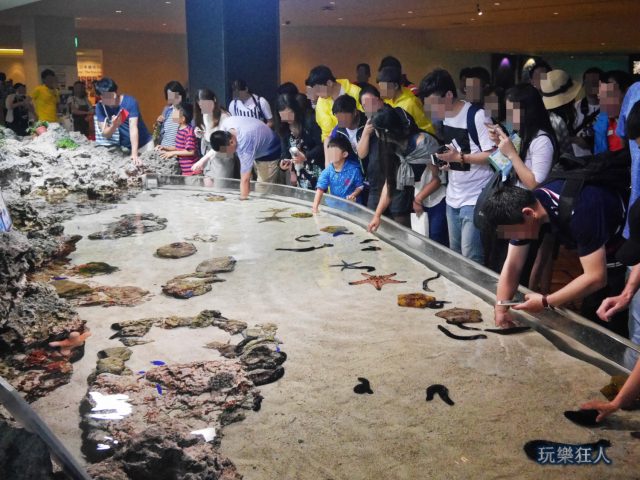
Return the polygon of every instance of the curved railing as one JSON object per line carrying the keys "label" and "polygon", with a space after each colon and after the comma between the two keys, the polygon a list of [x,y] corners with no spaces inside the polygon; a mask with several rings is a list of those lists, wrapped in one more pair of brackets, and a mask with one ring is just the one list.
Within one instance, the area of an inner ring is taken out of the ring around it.
{"label": "curved railing", "polygon": [[[521,322],[535,329],[553,343],[559,349],[588,362],[610,373],[628,373],[628,367],[640,353],[640,349],[627,340],[564,308],[537,314],[517,314]],[[376,234],[379,238],[433,270],[440,273],[455,284],[479,297],[490,304],[494,304],[498,278],[494,272],[465,258],[449,249],[384,217]],[[88,480],[87,474],[56,436],[26,402],[4,379],[0,376],[0,401],[19,423],[38,435],[49,447],[53,455],[69,476],[75,480]],[[146,189],[156,188],[206,190],[237,195],[240,181],[229,179],[216,179],[212,186],[205,185],[205,177],[158,176],[148,175],[142,180]],[[313,201],[315,192],[281,185],[258,183],[252,186],[254,196],[310,207]],[[332,214],[365,228],[371,219],[371,211],[359,205],[326,194],[323,208]],[[519,293],[524,294],[530,291],[520,286]]]}
{"label": "curved railing", "polygon": [[[517,315],[521,322],[537,330],[561,350],[576,357],[589,362],[611,374],[627,373],[640,353],[640,348],[624,338],[566,309],[558,309],[535,314],[521,313]],[[490,304],[494,304],[498,278],[496,273],[429,239],[384,217],[376,233],[379,238],[443,276],[467,291],[471,292]],[[200,176],[188,177],[147,175],[143,181],[145,189],[168,188],[206,190],[238,195],[240,181],[231,179],[215,179],[211,186],[205,184],[208,180]],[[260,183],[252,183],[252,195],[308,207],[313,203],[315,192],[283,185]],[[324,195],[324,210],[360,226],[366,228],[372,217],[371,211],[357,204],[329,195]],[[531,291],[519,286],[519,292],[523,295]]]}

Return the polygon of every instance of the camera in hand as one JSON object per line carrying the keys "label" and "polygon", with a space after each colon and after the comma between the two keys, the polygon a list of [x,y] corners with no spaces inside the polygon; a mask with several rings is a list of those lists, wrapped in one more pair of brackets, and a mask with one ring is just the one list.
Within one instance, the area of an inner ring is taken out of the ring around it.
{"label": "camera in hand", "polygon": [[437,154],[431,154],[431,156],[432,164],[440,168],[441,167],[445,166],[447,163],[446,161],[440,160],[437,156]]}
{"label": "camera in hand", "polygon": [[[432,164],[437,166],[439,168],[448,165],[450,170],[461,171],[469,171],[471,166],[467,163],[455,162],[447,162],[438,158],[436,154],[431,154]],[[440,147],[437,151],[438,154],[445,153],[451,150],[445,145]]]}

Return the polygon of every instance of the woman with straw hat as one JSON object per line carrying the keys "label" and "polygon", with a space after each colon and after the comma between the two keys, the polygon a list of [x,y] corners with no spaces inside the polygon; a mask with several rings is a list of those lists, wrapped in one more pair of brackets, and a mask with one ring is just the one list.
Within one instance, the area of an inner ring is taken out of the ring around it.
{"label": "woman with straw hat", "polygon": [[573,154],[571,140],[576,114],[574,106],[575,101],[579,99],[582,94],[582,88],[580,84],[573,81],[567,72],[560,70],[552,70],[541,78],[541,94],[546,108],[549,113],[551,122],[557,138],[560,154]]}

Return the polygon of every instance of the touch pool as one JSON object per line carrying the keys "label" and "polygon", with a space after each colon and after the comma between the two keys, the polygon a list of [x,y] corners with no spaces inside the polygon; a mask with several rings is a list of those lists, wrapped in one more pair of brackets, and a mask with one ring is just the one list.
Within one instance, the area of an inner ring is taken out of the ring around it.
{"label": "touch pool", "polygon": [[[468,325],[482,330],[493,327],[492,310],[474,276],[488,273],[445,251],[428,267],[406,251],[420,246],[411,239],[403,244],[400,229],[382,228],[378,237],[367,233],[359,209],[332,199],[334,210],[325,207],[319,216],[307,217],[311,205],[301,192],[285,196],[273,186],[243,203],[224,183],[211,189],[166,177],[147,180],[152,188],[115,208],[65,222],[66,233],[83,235],[70,259],[74,265],[103,261],[119,270],[92,278],[68,277],[104,294],[105,287],[131,286],[138,294],[126,306],[110,301],[76,307],[92,333],[86,344],[84,357],[75,364],[72,381],[31,404],[76,457],[100,462],[88,468],[98,478],[117,478],[121,468],[132,478],[148,478],[144,458],[117,457],[122,446],[132,441],[141,456],[159,454],[151,444],[159,441],[162,449],[182,450],[219,473],[219,478],[277,479],[558,478],[636,478],[640,444],[629,432],[640,429],[637,412],[621,412],[601,428],[584,428],[569,421],[562,414],[595,397],[611,377],[600,368],[564,353],[536,330],[504,336],[490,332],[466,331],[435,315],[442,309],[398,307],[398,295],[422,292],[423,281],[441,271],[444,275],[429,282],[430,295],[447,303],[443,310],[455,307],[478,310],[485,321]],[[612,464],[543,466],[527,458],[522,446],[536,438],[575,445],[610,440],[606,453]],[[612,373],[622,370],[620,359],[628,346],[596,329],[585,332],[579,342],[564,336],[565,347]],[[88,239],[124,215],[144,216],[130,237]],[[539,331],[550,337],[554,322],[567,322],[560,330],[570,333],[576,324],[569,318],[540,320]],[[198,271],[198,267],[214,257],[227,266],[226,271]],[[157,250],[177,243],[176,258],[162,258]],[[234,350],[234,346],[257,338],[259,350]],[[176,276],[186,281],[174,296],[166,287]],[[428,402],[425,391],[433,385],[445,386],[450,402],[433,388]],[[458,336],[478,335],[485,338],[462,341],[443,334],[443,328]],[[99,351],[105,374],[86,381],[96,368]],[[247,360],[220,368],[216,362],[235,359]],[[218,454],[201,447],[206,441],[216,445]],[[82,305],[83,294],[72,301]],[[258,361],[258,370],[246,366]],[[228,256],[236,261],[230,270]]]}

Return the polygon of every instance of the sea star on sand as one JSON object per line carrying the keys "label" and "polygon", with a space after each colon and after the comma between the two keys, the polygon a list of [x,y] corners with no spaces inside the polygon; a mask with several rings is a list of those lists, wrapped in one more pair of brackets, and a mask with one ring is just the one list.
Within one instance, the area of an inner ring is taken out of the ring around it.
{"label": "sea star on sand", "polygon": [[368,283],[374,286],[377,290],[381,290],[383,285],[389,283],[406,283],[406,281],[399,281],[391,278],[398,274],[396,273],[386,275],[369,275],[365,273],[361,273],[361,275],[368,278],[364,280],[349,282],[349,285],[357,285],[364,284]]}
{"label": "sea star on sand", "polygon": [[283,220],[284,217],[280,217],[276,214],[273,215],[268,217],[259,217],[258,219],[263,220],[257,223],[261,223],[270,222],[276,221],[281,223],[285,223]]}
{"label": "sea star on sand", "polygon": [[343,260],[341,260],[342,264],[329,265],[329,267],[341,267],[341,271],[344,271],[346,269],[364,269],[368,271],[369,272],[375,271],[375,267],[369,266],[360,266],[358,265],[362,263],[361,261],[352,263],[349,263]]}
{"label": "sea star on sand", "polygon": [[272,216],[273,214],[274,216],[278,214],[286,211],[290,209],[287,207],[285,208],[270,208],[261,212],[265,213],[268,212],[272,212]]}

